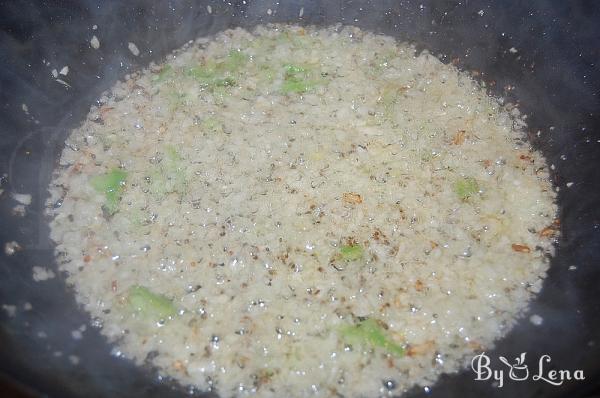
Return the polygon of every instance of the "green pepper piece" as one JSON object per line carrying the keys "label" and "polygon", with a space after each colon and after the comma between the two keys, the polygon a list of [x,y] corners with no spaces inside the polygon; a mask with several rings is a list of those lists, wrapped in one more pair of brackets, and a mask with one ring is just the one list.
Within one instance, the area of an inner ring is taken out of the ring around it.
{"label": "green pepper piece", "polygon": [[276,73],[275,69],[270,65],[266,64],[262,64],[258,66],[259,71],[258,72],[258,76],[261,83],[266,84],[272,83],[275,77]]}
{"label": "green pepper piece", "polygon": [[203,129],[209,132],[216,133],[223,133],[224,131],[224,127],[222,123],[217,119],[213,117],[207,117],[202,121],[201,126]]}
{"label": "green pepper piece", "polygon": [[369,346],[382,348],[391,354],[402,357],[405,353],[405,349],[400,345],[395,343],[388,338],[382,326],[374,319],[367,318],[355,325],[343,327],[341,331],[342,336],[348,341],[367,345]]}
{"label": "green pepper piece", "polygon": [[237,85],[237,81],[232,77],[228,76],[221,78],[219,75],[218,71],[209,67],[203,67],[198,66],[187,69],[187,75],[193,78],[201,84],[210,90],[214,92],[221,87],[232,87]]}
{"label": "green pepper piece", "polygon": [[165,81],[168,77],[169,79],[174,72],[172,66],[167,64],[160,71],[153,79],[154,82],[161,82]]}
{"label": "green pepper piece", "polygon": [[474,178],[468,177],[466,178],[462,178],[456,181],[454,185],[454,190],[461,200],[466,201],[470,197],[474,195],[479,192],[479,187],[477,182]]}
{"label": "green pepper piece", "polygon": [[314,85],[310,82],[308,82],[294,78],[294,79],[285,80],[283,83],[281,88],[284,93],[304,93],[310,90]]}
{"label": "green pepper piece", "polygon": [[364,252],[362,247],[360,245],[354,244],[352,245],[346,245],[341,247],[340,250],[341,255],[344,260],[349,261],[354,261],[358,260],[362,258]]}
{"label": "green pepper piece", "polygon": [[296,75],[300,73],[305,73],[306,71],[306,69],[302,67],[296,65],[288,64],[287,64],[283,66],[286,70],[286,75]]}
{"label": "green pepper piece", "polygon": [[183,159],[181,155],[178,152],[175,146],[168,144],[165,147],[165,152],[168,160],[173,161],[182,161]]}
{"label": "green pepper piece", "polygon": [[284,76],[284,80],[281,87],[282,92],[287,93],[303,93],[308,91],[314,87],[315,83],[308,80],[309,75],[309,71],[305,68],[297,65],[289,64],[284,65],[285,72]]}
{"label": "green pepper piece", "polygon": [[204,65],[194,66],[187,69],[186,74],[199,82],[203,85],[210,89],[214,89],[216,87],[231,87],[237,85],[237,81],[230,75],[234,74],[240,70],[248,61],[248,56],[242,52],[237,50],[231,50],[228,54],[224,61],[218,63],[208,62]]}
{"label": "green pepper piece", "polygon": [[127,299],[130,309],[141,314],[143,316],[157,321],[162,319],[162,321],[177,314],[177,310],[171,300],[164,296],[154,293],[144,286],[135,285],[128,290]]}
{"label": "green pepper piece", "polygon": [[150,191],[157,200],[162,200],[167,194],[175,192],[181,196],[185,194],[187,189],[188,179],[186,174],[185,159],[177,150],[175,146],[167,144],[164,149],[165,156],[161,162],[150,171]]}
{"label": "green pepper piece", "polygon": [[213,84],[218,87],[231,87],[236,85],[237,84],[236,80],[230,77],[226,77],[226,78],[214,80]]}
{"label": "green pepper piece", "polygon": [[186,74],[201,83],[205,85],[211,85],[213,81],[217,78],[216,73],[214,69],[208,66],[205,67],[201,66],[195,66],[187,69]]}
{"label": "green pepper piece", "polygon": [[219,64],[220,69],[227,70],[225,71],[233,72],[237,71],[243,67],[248,61],[249,57],[244,53],[240,51],[234,49],[229,52],[225,61]]}
{"label": "green pepper piece", "polygon": [[307,92],[316,86],[316,82],[309,80],[310,72],[307,68],[298,65],[286,64],[282,66],[284,69],[283,82],[281,86],[281,91],[284,93],[296,93],[301,94]]}
{"label": "green pepper piece", "polygon": [[117,212],[122,192],[124,191],[127,174],[124,170],[118,169],[114,169],[105,174],[93,177],[90,181],[93,188],[100,193],[104,193],[106,201],[105,205],[103,207],[110,216]]}

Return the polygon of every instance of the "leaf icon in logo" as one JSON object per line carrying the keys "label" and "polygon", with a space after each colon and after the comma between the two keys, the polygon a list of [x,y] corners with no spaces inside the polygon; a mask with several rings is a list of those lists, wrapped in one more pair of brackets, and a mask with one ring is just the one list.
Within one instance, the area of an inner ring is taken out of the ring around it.
{"label": "leaf icon in logo", "polygon": [[516,364],[517,365],[522,365],[526,362],[525,361],[526,352],[522,352],[524,353],[521,353],[520,357],[515,358]]}
{"label": "leaf icon in logo", "polygon": [[515,364],[511,365],[507,359],[503,356],[499,356],[499,360],[507,366],[509,367],[509,377],[513,380],[518,381],[525,380],[529,377],[528,366],[524,363],[525,359],[526,353],[524,352],[520,354],[520,356],[515,358]]}

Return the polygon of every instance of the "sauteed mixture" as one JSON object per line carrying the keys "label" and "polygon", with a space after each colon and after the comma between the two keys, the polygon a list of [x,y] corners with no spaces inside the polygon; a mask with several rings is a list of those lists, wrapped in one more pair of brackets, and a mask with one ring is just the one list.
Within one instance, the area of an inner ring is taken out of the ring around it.
{"label": "sauteed mixture", "polygon": [[415,385],[430,386],[440,374],[458,371],[473,353],[486,349],[508,332],[540,288],[546,272],[556,229],[554,197],[544,160],[525,142],[525,121],[515,107],[491,96],[468,75],[426,53],[388,37],[339,26],[324,29],[271,25],[248,32],[237,28],[187,44],[164,61],[128,76],[100,98],[85,121],[68,139],[51,189],[51,232],[59,262],[76,291],[77,299],[124,356],[156,366],[161,373],[203,390],[211,389],[223,396],[373,396],[399,394]]}

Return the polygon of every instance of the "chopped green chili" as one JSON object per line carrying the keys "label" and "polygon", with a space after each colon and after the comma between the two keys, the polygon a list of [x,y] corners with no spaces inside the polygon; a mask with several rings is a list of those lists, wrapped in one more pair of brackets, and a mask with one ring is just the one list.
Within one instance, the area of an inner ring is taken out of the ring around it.
{"label": "chopped green chili", "polygon": [[385,329],[374,319],[368,318],[354,325],[346,326],[341,329],[341,334],[344,339],[350,343],[356,343],[374,347],[382,348],[389,353],[398,356],[403,356],[405,352],[404,348],[400,345],[395,343],[389,338],[386,335]]}
{"label": "chopped green chili", "polygon": [[166,80],[171,77],[174,73],[172,66],[167,64],[162,68],[158,74],[154,76],[153,81],[156,82],[162,82]]}
{"label": "chopped green chili", "polygon": [[164,296],[154,293],[144,286],[135,285],[129,289],[127,295],[127,302],[132,310],[139,313],[143,316],[157,321],[163,319],[163,320],[176,315],[177,310],[171,300]]}
{"label": "chopped green chili", "polygon": [[282,93],[303,93],[308,91],[315,86],[315,82],[309,80],[310,72],[307,68],[291,64],[286,64],[284,67],[284,80],[281,87]]}
{"label": "chopped green chili", "polygon": [[479,187],[477,182],[474,178],[468,177],[466,178],[462,178],[458,180],[454,183],[454,190],[461,200],[465,201],[466,200],[474,195],[479,192]]}
{"label": "chopped green chili", "polygon": [[120,199],[125,187],[125,181],[128,173],[120,169],[114,169],[105,174],[92,177],[90,183],[95,190],[105,195],[105,203],[102,208],[110,215],[112,215],[118,211]]}
{"label": "chopped green chili", "polygon": [[341,247],[340,250],[341,255],[343,260],[350,261],[354,261],[358,260],[362,257],[364,252],[362,247],[360,245],[354,244],[352,245],[346,245]]}

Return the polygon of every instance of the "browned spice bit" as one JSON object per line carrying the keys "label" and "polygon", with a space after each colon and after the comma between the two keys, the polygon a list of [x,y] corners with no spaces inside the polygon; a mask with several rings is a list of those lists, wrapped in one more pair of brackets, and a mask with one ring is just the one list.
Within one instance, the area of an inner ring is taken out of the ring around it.
{"label": "browned spice bit", "polygon": [[[377,228],[374,232],[372,236],[372,238],[376,241],[380,241],[384,244],[387,245],[391,244],[390,243],[386,235],[381,230]],[[364,243],[367,244],[368,242]]]}
{"label": "browned spice bit", "polygon": [[248,357],[242,356],[238,356],[236,360],[236,363],[239,368],[244,369],[249,359]]}
{"label": "browned spice bit", "polygon": [[531,156],[523,154],[522,153],[519,157],[519,159],[531,162],[533,162],[532,158],[531,157]]}
{"label": "browned spice bit", "polygon": [[343,271],[344,269],[343,267],[336,265],[335,260],[331,259],[329,265],[332,267],[337,271]]}
{"label": "browned spice bit", "polygon": [[387,360],[387,364],[388,368],[394,368],[395,366],[394,362],[392,357],[388,357]]}
{"label": "browned spice bit", "polygon": [[468,344],[468,346],[472,349],[476,351],[482,351],[484,348],[481,344],[476,341],[470,341]]}
{"label": "browned spice bit", "polygon": [[85,263],[89,263],[91,260],[91,256],[89,255],[85,255],[83,256],[83,260]]}
{"label": "browned spice bit", "polygon": [[283,263],[283,264],[287,264],[287,261],[289,257],[289,253],[287,252],[280,254],[275,257]]}
{"label": "browned spice bit", "polygon": [[99,108],[99,113],[101,118],[104,119],[105,115],[109,113],[110,111],[114,109],[114,107],[110,107],[105,105]]}
{"label": "browned spice bit", "polygon": [[117,282],[116,280],[112,280],[111,284],[111,288],[112,292],[116,292],[117,290]]}
{"label": "browned spice bit", "polygon": [[191,261],[190,264],[191,267],[195,267],[197,266],[197,262],[195,261]]}
{"label": "browned spice bit", "polygon": [[406,351],[406,354],[411,357],[419,355],[423,355],[428,353],[428,352],[432,351],[435,346],[434,342],[433,340],[429,340],[425,342],[420,344],[410,345]]}
{"label": "browned spice bit", "polygon": [[482,161],[483,164],[486,169],[490,167],[492,163],[491,160],[487,159],[486,159]]}
{"label": "browned spice bit", "polygon": [[82,163],[78,161],[75,163],[74,163],[69,172],[71,173],[69,174],[80,174],[85,165]]}
{"label": "browned spice bit", "polygon": [[415,283],[415,289],[420,292],[423,291],[424,287],[424,286],[423,282],[419,279],[417,279]]}
{"label": "browned spice bit", "polygon": [[550,237],[554,236],[557,232],[557,231],[553,226],[549,226],[544,228],[539,232],[539,235],[542,237]]}
{"label": "browned spice bit", "polygon": [[385,330],[388,330],[389,329],[389,325],[383,321],[381,320],[377,320],[377,324]]}
{"label": "browned spice bit", "polygon": [[454,136],[451,143],[453,144],[451,145],[460,145],[464,143],[466,136],[466,131],[464,130],[459,130]]}
{"label": "browned spice bit", "polygon": [[375,230],[375,231],[372,236],[375,241],[379,241],[381,232],[379,230]]}
{"label": "browned spice bit", "polygon": [[256,377],[255,383],[254,383],[257,389],[261,387],[261,386],[270,382],[274,374],[275,373],[266,369],[262,369],[257,372]]}
{"label": "browned spice bit", "polygon": [[347,237],[346,239],[345,237],[346,243],[346,245],[350,246],[354,246],[358,244],[358,241],[353,237]]}
{"label": "browned spice bit", "polygon": [[343,202],[350,204],[359,204],[363,202],[363,200],[360,194],[350,192],[348,193],[343,193],[343,194],[342,198]]}
{"label": "browned spice bit", "polygon": [[551,225],[546,227],[539,232],[540,237],[551,237],[557,234],[559,230],[560,226],[560,221],[559,219],[555,219]]}
{"label": "browned spice bit", "polygon": [[177,371],[184,373],[187,376],[189,376],[187,369],[187,368],[181,360],[177,360],[173,362],[173,368]]}
{"label": "browned spice bit", "polygon": [[148,95],[147,94],[145,87],[142,86],[136,83],[132,86],[132,89],[141,91],[144,95]]}
{"label": "browned spice bit", "polygon": [[400,298],[400,296],[396,295],[398,296],[395,296],[393,303],[396,308],[402,308],[403,306],[402,302]]}
{"label": "browned spice bit", "polygon": [[117,302],[121,305],[125,305],[128,301],[126,295],[120,294],[122,295],[117,295]]}
{"label": "browned spice bit", "polygon": [[512,250],[516,252],[526,253],[530,253],[531,251],[531,250],[527,245],[517,244],[512,244]]}

